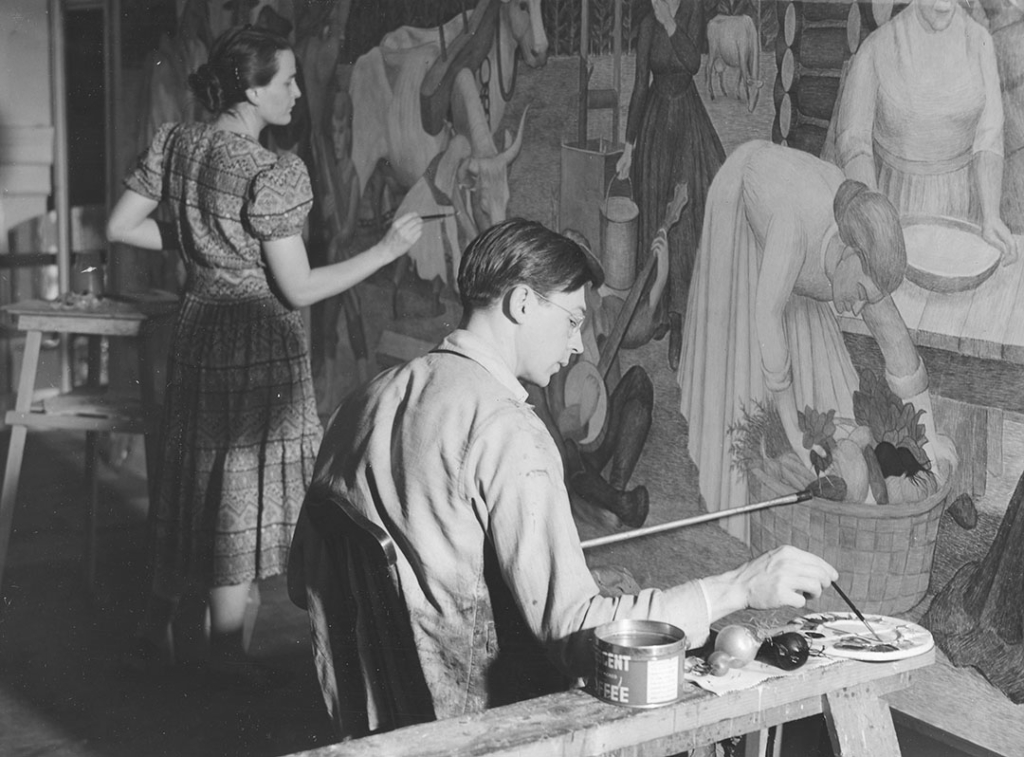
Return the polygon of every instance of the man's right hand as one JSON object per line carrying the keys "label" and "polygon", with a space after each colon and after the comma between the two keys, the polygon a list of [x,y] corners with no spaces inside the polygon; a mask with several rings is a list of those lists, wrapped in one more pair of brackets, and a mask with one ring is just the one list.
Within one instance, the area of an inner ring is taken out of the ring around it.
{"label": "man's right hand", "polygon": [[804,607],[807,601],[818,597],[838,576],[836,569],[816,555],[787,545],[771,550],[727,573],[703,580],[711,605],[711,616],[713,621],[741,609],[772,609],[784,606]]}
{"label": "man's right hand", "polygon": [[835,568],[818,556],[791,546],[786,545],[763,554],[741,567],[741,580],[747,585],[747,606],[756,609],[770,609],[783,606],[803,607],[809,598],[816,598],[839,577]]}

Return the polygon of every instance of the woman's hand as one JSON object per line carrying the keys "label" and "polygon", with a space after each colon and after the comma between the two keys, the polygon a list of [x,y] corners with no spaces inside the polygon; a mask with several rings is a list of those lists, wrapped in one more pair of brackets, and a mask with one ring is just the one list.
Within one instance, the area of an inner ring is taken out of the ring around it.
{"label": "woman's hand", "polygon": [[651,0],[652,8],[656,19],[663,27],[669,36],[673,36],[676,30],[676,24],[670,4],[668,0]]}
{"label": "woman's hand", "polygon": [[955,472],[959,464],[959,455],[953,440],[946,435],[936,434],[934,438],[930,440],[929,450],[926,450],[934,463],[945,461],[950,465],[951,471]]}
{"label": "woman's hand", "polygon": [[423,229],[423,221],[418,213],[408,213],[395,220],[379,244],[380,249],[385,252],[390,260],[394,260],[405,254],[421,237]]}
{"label": "woman's hand", "polygon": [[1001,252],[1001,263],[1004,267],[1017,261],[1016,241],[1006,225],[999,217],[983,223],[982,235],[985,240]]}
{"label": "woman's hand", "polygon": [[669,248],[666,230],[662,227],[655,236],[651,246],[651,250],[656,259],[655,278],[649,295],[648,306],[652,313],[656,307],[663,293],[668,276],[669,262]]}
{"label": "woman's hand", "polygon": [[631,169],[632,161],[633,143],[626,142],[624,146],[623,152],[618,161],[616,167],[618,179],[623,180],[628,179]]}

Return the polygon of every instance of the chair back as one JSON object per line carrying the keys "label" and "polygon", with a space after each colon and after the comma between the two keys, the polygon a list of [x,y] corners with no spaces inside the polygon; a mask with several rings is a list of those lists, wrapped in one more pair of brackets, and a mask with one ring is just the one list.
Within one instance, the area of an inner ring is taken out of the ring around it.
{"label": "chair back", "polygon": [[[311,521],[323,539],[336,582],[341,589],[339,602],[343,607],[334,608],[329,614],[343,626],[332,630],[331,646],[336,676],[346,678],[335,682],[339,688],[363,681],[362,697],[338,691],[342,709],[363,707],[372,711],[373,732],[435,720],[431,694],[424,677],[403,595],[397,563],[398,551],[394,540],[381,526],[373,522],[346,500],[315,484],[306,496],[307,511]],[[345,736],[354,732],[350,724],[345,724]]]}

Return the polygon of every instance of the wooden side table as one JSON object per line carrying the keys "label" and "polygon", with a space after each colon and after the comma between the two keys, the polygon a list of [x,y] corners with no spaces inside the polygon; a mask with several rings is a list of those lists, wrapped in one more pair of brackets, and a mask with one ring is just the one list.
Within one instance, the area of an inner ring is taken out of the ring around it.
{"label": "wooden side table", "polygon": [[[89,589],[94,590],[96,571],[96,520],[98,493],[96,480],[97,434],[104,431],[144,434],[148,485],[152,501],[158,448],[155,437],[159,422],[159,410],[152,379],[154,363],[147,324],[174,314],[178,300],[167,296],[151,297],[141,295],[133,298],[81,298],[70,303],[33,300],[11,304],[1,308],[14,318],[16,327],[27,335],[14,408],[4,417],[12,429],[0,499],[0,584],[6,561],[28,428],[77,430],[86,432],[86,472],[90,501],[86,522],[86,582]],[[140,393],[136,396],[108,394],[92,374],[88,385],[39,403],[32,403],[43,334],[52,332],[100,337],[124,337],[138,339]]]}

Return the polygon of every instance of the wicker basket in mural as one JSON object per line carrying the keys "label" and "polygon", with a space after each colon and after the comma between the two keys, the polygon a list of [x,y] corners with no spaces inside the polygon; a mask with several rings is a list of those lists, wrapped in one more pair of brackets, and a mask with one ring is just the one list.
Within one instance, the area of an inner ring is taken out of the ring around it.
{"label": "wicker basket in mural", "polygon": [[[905,612],[919,602],[927,592],[940,519],[950,487],[951,474],[948,466],[942,465],[938,473],[941,483],[936,493],[918,502],[885,505],[836,502],[815,498],[801,504],[764,509],[750,514],[750,540],[757,554],[788,543],[816,554],[834,565],[840,574],[838,582],[861,611],[889,615]],[[750,501],[759,501],[789,494],[793,489],[757,470],[750,479]],[[817,611],[849,609],[833,590],[827,590],[819,599],[808,604],[809,609]]]}

